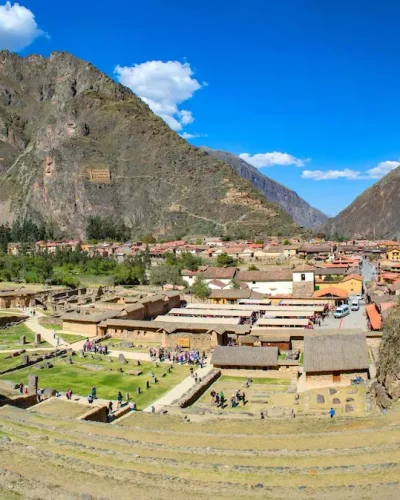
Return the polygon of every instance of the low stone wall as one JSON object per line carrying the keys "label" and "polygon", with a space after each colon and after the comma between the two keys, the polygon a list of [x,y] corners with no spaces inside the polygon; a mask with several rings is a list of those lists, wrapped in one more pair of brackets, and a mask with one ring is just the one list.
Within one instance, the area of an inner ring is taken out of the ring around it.
{"label": "low stone wall", "polygon": [[262,378],[297,378],[298,370],[298,366],[279,366],[278,369],[264,370],[238,369],[222,369],[222,375],[229,376],[241,377],[246,378],[255,378],[253,379]]}
{"label": "low stone wall", "polygon": [[112,415],[114,419],[114,420],[118,419],[123,416],[127,414],[131,411],[129,406],[127,405],[119,410],[115,411]]}
{"label": "low stone wall", "polygon": [[183,396],[179,402],[179,407],[184,408],[190,406],[202,396],[205,392],[221,375],[221,370],[214,369],[205,376],[199,383],[194,386]]}
{"label": "low stone wall", "polygon": [[28,316],[21,316],[12,315],[8,316],[0,316],[0,329],[5,329],[11,326],[19,324],[23,322],[28,319]]}
{"label": "low stone wall", "polygon": [[19,395],[1,400],[0,401],[0,407],[3,406],[8,405],[17,407],[22,409],[26,409],[31,407],[37,404],[37,395],[35,394],[28,394],[24,395]]}
{"label": "low stone wall", "polygon": [[107,406],[102,406],[100,407],[95,407],[79,417],[76,419],[78,420],[93,421],[98,422],[107,423]]}
{"label": "low stone wall", "polygon": [[[0,375],[2,375],[16,371],[36,364],[65,354],[67,353],[66,349],[57,350],[53,351],[47,353],[42,356],[39,356],[34,359],[30,359],[28,363],[23,362],[16,366],[3,371],[0,371]],[[24,349],[19,355],[22,355],[26,353]],[[10,357],[14,357],[15,353],[10,355]]]}

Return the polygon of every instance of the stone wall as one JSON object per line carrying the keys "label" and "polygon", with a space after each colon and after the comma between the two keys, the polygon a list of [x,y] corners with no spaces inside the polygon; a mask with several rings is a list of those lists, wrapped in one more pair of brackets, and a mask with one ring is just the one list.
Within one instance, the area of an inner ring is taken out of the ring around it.
{"label": "stone wall", "polygon": [[249,378],[255,378],[253,379],[262,378],[297,378],[298,367],[290,367],[282,366],[275,369],[262,370],[242,369],[221,369],[222,374],[225,376],[229,376]]}
{"label": "stone wall", "polygon": [[7,328],[10,326],[24,322],[29,317],[27,316],[21,316],[11,315],[9,316],[0,316],[0,328],[5,329],[3,328]]}
{"label": "stone wall", "polygon": [[25,395],[19,395],[9,398],[5,398],[4,400],[0,400],[0,407],[3,406],[8,405],[17,407],[22,409],[26,409],[31,407],[37,404],[37,395],[35,394],[29,394]]}
{"label": "stone wall", "polygon": [[196,401],[202,396],[205,392],[221,375],[221,371],[214,369],[206,375],[201,381],[190,389],[180,400],[179,405],[182,409],[192,405]]}
{"label": "stone wall", "polygon": [[129,330],[123,327],[108,327],[106,330],[106,334],[110,335],[113,338],[121,339],[125,339],[131,341],[142,341],[157,342],[161,343],[162,339],[162,333],[154,331],[148,330]]}
{"label": "stone wall", "polygon": [[293,295],[295,298],[298,297],[303,298],[312,297],[314,292],[314,282],[310,281],[302,281],[298,282],[293,282]]}
{"label": "stone wall", "polygon": [[100,407],[95,407],[79,417],[76,419],[78,420],[93,421],[98,422],[107,423],[107,406],[102,406]]}
{"label": "stone wall", "polygon": [[89,337],[95,337],[97,334],[97,323],[88,323],[69,321],[64,320],[62,326],[63,324],[63,330],[83,335]]}
{"label": "stone wall", "polygon": [[210,333],[198,333],[194,334],[183,332],[178,333],[166,334],[163,339],[163,348],[174,348],[181,343],[183,339],[190,344],[188,348],[192,349],[196,349],[202,351],[209,351],[217,345],[217,342]]}
{"label": "stone wall", "polygon": [[[333,383],[333,375],[330,371],[326,373],[306,374],[306,380],[311,382],[315,381]],[[368,380],[368,372],[344,372],[340,374],[340,383],[346,382],[350,385],[352,379],[361,376],[364,380]]]}
{"label": "stone wall", "polygon": [[[292,350],[299,350],[300,352],[304,352],[304,339],[293,340],[292,338],[291,342],[292,346]],[[320,331],[323,332],[323,330]]]}

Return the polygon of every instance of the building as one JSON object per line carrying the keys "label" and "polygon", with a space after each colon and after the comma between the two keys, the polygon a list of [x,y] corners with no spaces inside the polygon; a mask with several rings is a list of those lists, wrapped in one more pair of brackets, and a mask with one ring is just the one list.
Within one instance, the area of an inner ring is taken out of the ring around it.
{"label": "building", "polygon": [[387,251],[388,260],[393,261],[400,261],[400,247],[398,246],[394,246],[396,247],[392,247]]}
{"label": "building", "polygon": [[348,298],[349,296],[348,292],[337,287],[330,286],[326,288],[324,288],[314,292],[313,297],[315,298],[328,300],[329,305],[336,306],[348,302]]}
{"label": "building", "polygon": [[293,282],[293,297],[300,297],[304,298],[308,297],[312,297],[314,292],[315,286],[315,271],[313,267],[303,264],[293,270],[292,276]]}
{"label": "building", "polygon": [[336,383],[345,382],[351,383],[351,380],[358,376],[368,379],[369,375],[369,368],[368,349],[365,335],[361,334],[356,334],[348,335],[344,334],[328,335],[322,334],[313,336],[305,337],[304,342],[304,370],[307,381],[330,382]]}
{"label": "building", "polygon": [[211,361],[211,364],[218,368],[231,369],[261,369],[263,370],[278,369],[278,347],[267,347],[263,348],[257,347],[247,347],[243,346],[239,347],[227,347],[219,346],[215,348]]}
{"label": "building", "polygon": [[238,273],[237,278],[238,280],[247,284],[250,289],[262,294],[271,295],[291,295],[293,291],[293,280],[292,271],[284,269],[286,270],[260,271],[242,271]]}
{"label": "building", "polygon": [[229,285],[237,273],[237,269],[234,267],[208,267],[202,274],[204,279],[208,284],[213,281],[217,280],[226,285]]}
{"label": "building", "polygon": [[250,288],[244,289],[232,289],[216,290],[212,290],[211,294],[208,300],[211,304],[231,304],[236,303],[241,300],[253,299],[256,300],[264,300],[265,295],[251,290]]}

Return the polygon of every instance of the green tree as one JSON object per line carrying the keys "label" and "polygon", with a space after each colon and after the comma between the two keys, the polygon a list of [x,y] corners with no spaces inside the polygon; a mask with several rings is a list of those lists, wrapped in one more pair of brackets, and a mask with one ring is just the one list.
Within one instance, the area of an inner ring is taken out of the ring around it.
{"label": "green tree", "polygon": [[216,266],[219,267],[236,267],[237,263],[237,260],[230,256],[225,253],[219,254],[216,260]]}
{"label": "green tree", "polygon": [[202,301],[206,300],[210,295],[211,291],[206,282],[203,275],[201,273],[196,279],[194,283],[191,288],[191,291],[194,297],[195,297]]}
{"label": "green tree", "polygon": [[231,282],[230,283],[232,289],[240,289],[240,286],[237,280],[235,279],[237,278],[232,278]]}
{"label": "green tree", "polygon": [[164,264],[151,269],[150,278],[150,284],[157,286],[162,286],[166,284],[183,285],[183,281],[180,272],[179,268],[176,266],[172,266]]}
{"label": "green tree", "polygon": [[290,243],[291,242],[287,239],[285,239],[283,243],[283,245],[289,245]]}
{"label": "green tree", "polygon": [[248,266],[248,271],[257,271],[260,269],[258,268],[253,264],[252,264]]}

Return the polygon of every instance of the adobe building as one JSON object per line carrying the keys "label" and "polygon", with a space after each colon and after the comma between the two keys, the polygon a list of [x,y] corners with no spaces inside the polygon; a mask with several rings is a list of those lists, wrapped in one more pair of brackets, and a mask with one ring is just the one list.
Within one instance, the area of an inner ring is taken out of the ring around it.
{"label": "adobe building", "polygon": [[359,376],[366,380],[369,378],[369,367],[368,350],[366,338],[365,334],[353,334],[351,335],[343,334],[329,335],[321,334],[304,338],[304,370],[307,382],[312,381],[335,383],[339,383],[346,382],[350,384],[351,380]]}
{"label": "adobe building", "polygon": [[35,305],[35,297],[38,293],[31,291],[31,292],[21,289],[23,290],[16,290],[4,291],[0,292],[0,308],[6,309],[11,308],[30,307]]}

